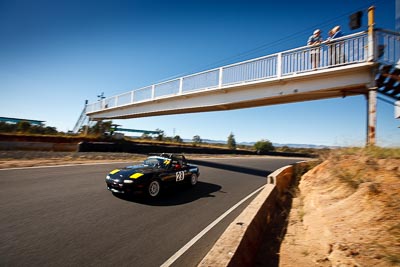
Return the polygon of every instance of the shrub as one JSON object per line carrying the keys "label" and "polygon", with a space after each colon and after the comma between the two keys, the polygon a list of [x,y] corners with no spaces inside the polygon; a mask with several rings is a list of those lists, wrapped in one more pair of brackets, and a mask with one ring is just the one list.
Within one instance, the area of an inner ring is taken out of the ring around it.
{"label": "shrub", "polygon": [[263,139],[264,140],[259,141],[254,144],[254,147],[258,154],[264,154],[268,152],[274,151],[275,149],[271,142]]}

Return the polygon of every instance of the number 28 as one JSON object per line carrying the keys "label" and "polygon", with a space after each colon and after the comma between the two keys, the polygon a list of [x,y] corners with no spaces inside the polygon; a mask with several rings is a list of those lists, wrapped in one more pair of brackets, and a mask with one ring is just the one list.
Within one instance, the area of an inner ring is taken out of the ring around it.
{"label": "number 28", "polygon": [[177,182],[185,180],[184,179],[184,171],[178,171],[180,172],[176,172],[176,180]]}

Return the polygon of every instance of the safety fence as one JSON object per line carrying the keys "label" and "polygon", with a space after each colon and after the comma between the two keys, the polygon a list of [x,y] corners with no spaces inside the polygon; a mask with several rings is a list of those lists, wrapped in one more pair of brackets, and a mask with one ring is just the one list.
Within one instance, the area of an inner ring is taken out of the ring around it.
{"label": "safety fence", "polygon": [[[149,101],[162,98],[217,89],[221,89],[232,86],[244,84],[251,82],[264,81],[297,75],[303,73],[370,61],[378,61],[385,64],[395,64],[399,58],[400,48],[399,33],[381,30],[377,30],[372,43],[366,31],[346,36],[315,46],[306,46],[229,65],[156,84],[104,99],[94,103],[88,104],[86,109],[87,113]],[[368,48],[370,42],[375,47],[371,53]]]}

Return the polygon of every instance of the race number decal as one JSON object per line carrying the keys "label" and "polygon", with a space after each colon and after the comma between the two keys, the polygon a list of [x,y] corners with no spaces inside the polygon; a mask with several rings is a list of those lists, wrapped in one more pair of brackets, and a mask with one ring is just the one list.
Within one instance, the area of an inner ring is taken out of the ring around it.
{"label": "race number decal", "polygon": [[185,180],[184,179],[184,171],[178,171],[180,172],[176,172],[176,180],[177,182]]}

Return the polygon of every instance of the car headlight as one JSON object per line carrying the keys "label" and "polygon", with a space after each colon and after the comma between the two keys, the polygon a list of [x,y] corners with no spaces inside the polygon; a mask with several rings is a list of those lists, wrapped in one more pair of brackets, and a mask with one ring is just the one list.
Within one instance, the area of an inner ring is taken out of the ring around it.
{"label": "car headlight", "polygon": [[131,180],[123,180],[125,181],[123,182],[129,184],[134,182]]}
{"label": "car headlight", "polygon": [[111,179],[110,175],[108,175],[107,174],[106,179]]}

